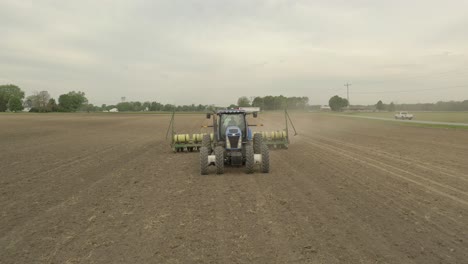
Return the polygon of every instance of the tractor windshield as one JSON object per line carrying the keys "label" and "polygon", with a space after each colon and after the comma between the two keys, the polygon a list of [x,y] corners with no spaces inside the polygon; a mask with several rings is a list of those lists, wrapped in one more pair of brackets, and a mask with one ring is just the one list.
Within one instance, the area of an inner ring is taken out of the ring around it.
{"label": "tractor windshield", "polygon": [[232,126],[237,126],[241,130],[244,135],[245,133],[245,121],[244,114],[222,114],[220,118],[220,126],[221,138],[224,138],[225,136],[226,131],[227,127]]}

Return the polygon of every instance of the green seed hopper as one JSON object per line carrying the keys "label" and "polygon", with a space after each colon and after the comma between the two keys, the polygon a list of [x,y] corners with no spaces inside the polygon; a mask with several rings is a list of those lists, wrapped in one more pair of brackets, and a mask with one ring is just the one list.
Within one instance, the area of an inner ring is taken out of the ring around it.
{"label": "green seed hopper", "polygon": [[289,139],[289,131],[288,124],[290,123],[294,131],[294,136],[297,135],[297,132],[287,111],[287,110],[284,111],[285,115],[285,128],[282,130],[273,131],[269,132],[267,131],[262,131],[254,132],[254,134],[262,134],[263,142],[267,145],[272,148],[282,148],[287,149],[290,142]]}
{"label": "green seed hopper", "polygon": [[[171,141],[170,145],[174,153],[175,152],[183,152],[188,151],[186,152],[198,151],[201,146],[202,146],[202,142],[203,136],[208,133],[188,134],[179,134],[175,132],[174,128],[175,116],[175,112],[173,112],[171,118],[170,124],[166,134],[166,141],[170,132],[171,136]],[[213,133],[210,134],[211,139],[213,139]]]}

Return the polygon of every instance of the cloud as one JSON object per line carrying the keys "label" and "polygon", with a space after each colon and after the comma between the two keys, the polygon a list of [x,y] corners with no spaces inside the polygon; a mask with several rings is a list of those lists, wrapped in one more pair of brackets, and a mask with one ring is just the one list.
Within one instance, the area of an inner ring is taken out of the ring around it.
{"label": "cloud", "polygon": [[[48,90],[55,96],[71,90],[85,91],[91,102],[98,103],[114,103],[123,95],[129,100],[156,100],[166,103],[178,103],[231,104],[241,95],[259,96],[268,94],[311,97],[311,103],[325,103],[335,92],[344,93],[344,82],[353,82],[352,91],[393,90],[447,87],[466,83],[467,59],[468,39],[464,32],[468,24],[466,12],[468,5],[465,1],[452,1],[448,3],[437,1],[337,1],[175,1],[8,1],[0,2],[0,65],[1,81],[8,80],[17,84],[27,91]],[[377,100],[408,102],[419,100],[433,101],[466,98],[468,94],[463,90],[434,90],[430,92],[367,94],[355,94],[354,103],[373,103]]]}

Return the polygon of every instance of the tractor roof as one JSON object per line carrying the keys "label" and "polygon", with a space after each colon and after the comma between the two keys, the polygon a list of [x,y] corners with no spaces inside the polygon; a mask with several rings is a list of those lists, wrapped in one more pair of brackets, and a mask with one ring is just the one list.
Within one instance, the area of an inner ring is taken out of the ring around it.
{"label": "tractor roof", "polygon": [[245,110],[237,109],[227,109],[225,110],[219,110],[217,113],[218,115],[223,114],[245,114],[246,112]]}

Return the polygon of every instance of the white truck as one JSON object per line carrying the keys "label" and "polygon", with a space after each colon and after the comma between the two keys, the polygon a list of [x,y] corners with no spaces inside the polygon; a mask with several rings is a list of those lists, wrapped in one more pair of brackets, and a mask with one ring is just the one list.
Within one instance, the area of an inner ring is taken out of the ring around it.
{"label": "white truck", "polygon": [[408,120],[412,120],[414,116],[412,116],[414,115],[407,112],[397,112],[399,113],[395,114],[395,119]]}

